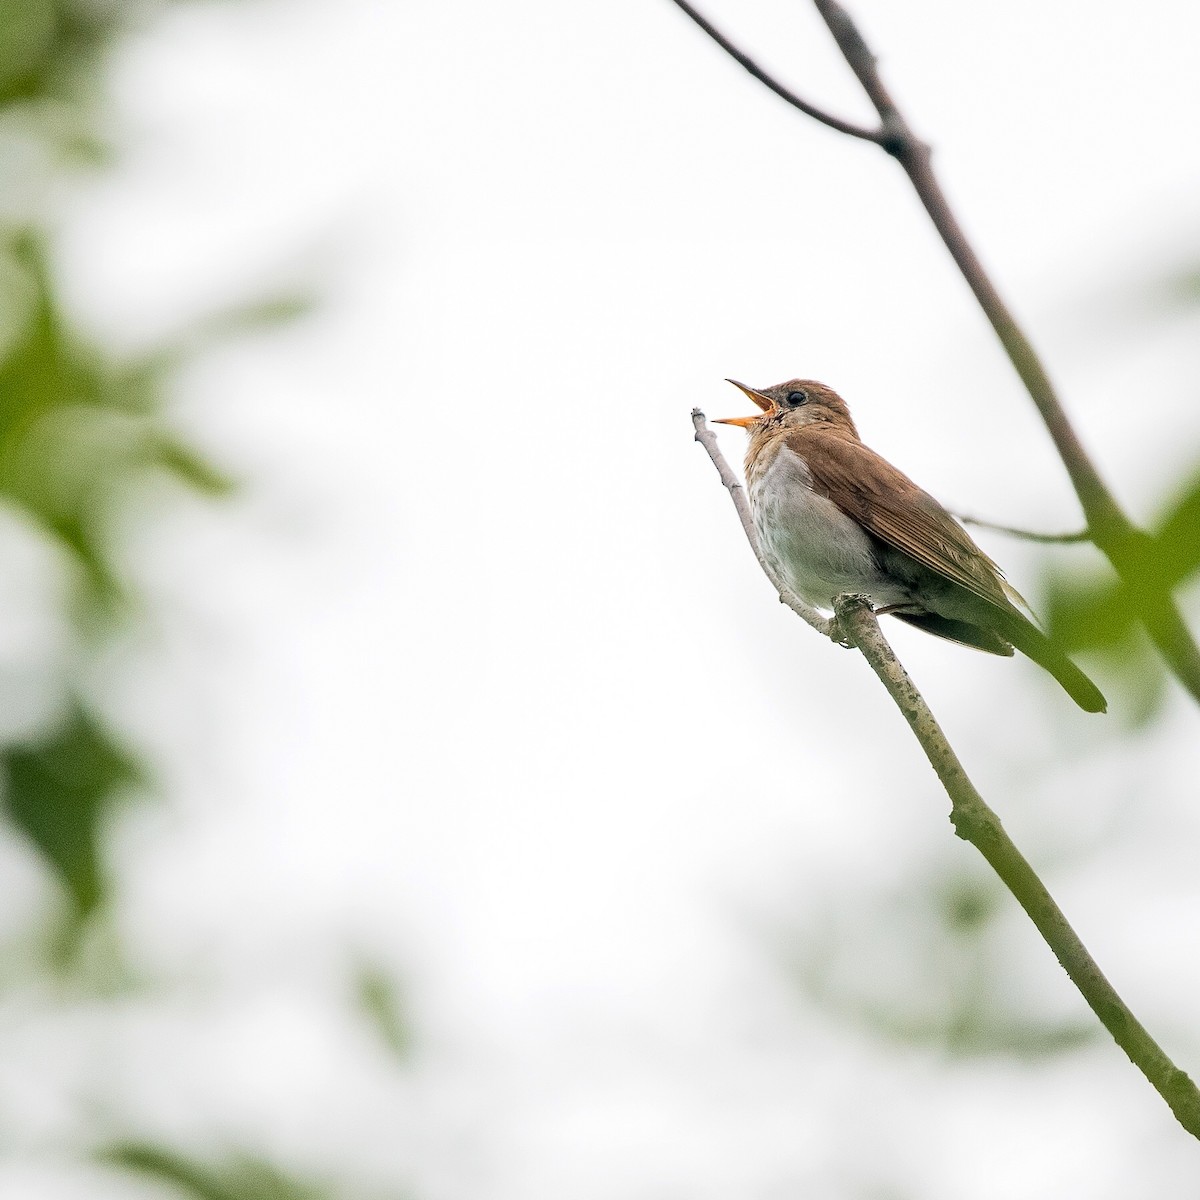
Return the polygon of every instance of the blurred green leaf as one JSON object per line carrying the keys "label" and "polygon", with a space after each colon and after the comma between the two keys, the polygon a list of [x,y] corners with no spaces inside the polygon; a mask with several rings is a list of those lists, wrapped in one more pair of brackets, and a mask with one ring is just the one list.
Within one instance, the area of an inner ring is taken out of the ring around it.
{"label": "blurred green leaf", "polygon": [[1185,581],[1200,568],[1200,472],[1197,472],[1182,489],[1182,493],[1160,520],[1157,529],[1157,566],[1164,578],[1173,586]]}
{"label": "blurred green leaf", "polygon": [[290,323],[312,312],[318,300],[313,292],[305,291],[276,294],[248,304],[234,306],[216,313],[205,319],[201,327],[203,332],[215,340],[247,333],[253,333]]}
{"label": "blurred green leaf", "polygon": [[104,49],[145,3],[97,3],[92,0],[0,0],[0,106],[23,102],[79,102],[88,100]]}
{"label": "blurred green leaf", "polygon": [[146,470],[164,469],[185,485],[209,496],[229,494],[233,483],[167,427],[159,416],[170,371],[179,365],[183,353],[157,351],[126,365],[109,362],[99,349],[74,335],[54,299],[45,248],[39,236],[27,230],[10,234],[6,255],[0,256],[0,492],[55,538],[80,564],[94,600],[109,607],[121,593],[109,539],[115,502]]}
{"label": "blurred green leaf", "polygon": [[77,919],[84,920],[105,900],[107,888],[101,866],[100,839],[106,817],[122,793],[142,780],[142,771],[135,759],[116,743],[81,704],[73,704],[61,725],[42,741],[0,749],[0,763],[5,777],[4,806],[11,821],[36,844],[56,873],[73,904]]}
{"label": "blurred green leaf", "polygon": [[[0,498],[38,527],[81,568],[71,614],[76,632],[86,644],[110,635],[112,614],[132,611],[113,545],[121,503],[145,476],[164,471],[184,486],[210,497],[229,495],[234,483],[168,426],[162,416],[173,371],[217,338],[287,322],[311,307],[311,296],[290,293],[231,308],[194,324],[167,345],[125,362],[79,331],[58,297],[46,236],[34,227],[0,228]],[[41,850],[70,895],[78,925],[106,898],[99,843],[105,816],[118,792],[142,774],[134,759],[118,748],[84,708],[75,706],[58,732],[36,745],[0,748],[7,779],[5,802],[11,819]],[[0,110],[17,108],[12,135],[54,141],[60,153],[71,141],[98,150],[85,120],[65,100],[86,100],[82,92],[106,42],[143,6],[138,2],[96,4],[93,0],[0,0]]]}
{"label": "blurred green leaf", "polygon": [[1134,608],[1124,587],[1106,578],[1051,573],[1044,585],[1046,599],[1042,607],[1050,635],[1070,652],[1084,651],[1103,662],[1105,678],[1122,691],[1121,717],[1132,728],[1142,727],[1160,711],[1168,693],[1168,674],[1140,624],[1132,616]]}
{"label": "blurred green leaf", "polygon": [[1144,725],[1159,711],[1168,694],[1168,676],[1134,614],[1145,610],[1153,611],[1157,598],[1178,588],[1200,569],[1200,473],[1193,474],[1148,536],[1138,540],[1133,561],[1137,568],[1119,581],[1112,572],[1051,570],[1044,583],[1046,598],[1043,608],[1051,635],[1069,651],[1086,651],[1100,656],[1124,693],[1122,713],[1134,727]]}
{"label": "blurred green leaf", "polygon": [[947,931],[957,937],[972,936],[982,931],[995,919],[998,909],[1007,899],[1003,890],[989,882],[985,885],[977,876],[951,874],[937,882],[935,904]]}
{"label": "blurred green leaf", "polygon": [[30,229],[9,233],[5,256],[6,292],[17,286],[25,291],[26,302],[17,314],[8,314],[3,341],[5,351],[0,364],[0,469],[5,468],[24,431],[38,416],[59,406],[93,402],[96,398],[95,378],[98,372],[94,354],[70,338],[52,297],[44,244]]}
{"label": "blurred green leaf", "polygon": [[[1103,1035],[1101,1027],[1091,1020],[1057,1021],[1033,1015],[1002,979],[1002,955],[996,931],[1012,912],[1011,899],[997,879],[982,874],[917,872],[902,892],[851,904],[840,913],[828,912],[810,928],[784,942],[784,961],[806,1000],[832,1016],[900,1044],[927,1046],[963,1057],[1005,1057],[1028,1061],[1071,1052]],[[868,946],[871,936],[882,941],[877,953]],[[905,948],[897,958],[891,952],[896,945]]]}
{"label": "blurred green leaf", "polygon": [[0,0],[0,100],[11,98],[30,88],[33,80],[44,70],[52,56],[60,31],[56,4],[51,0]]}
{"label": "blurred green leaf", "polygon": [[238,1154],[217,1165],[205,1163],[165,1147],[148,1143],[131,1142],[117,1144],[101,1151],[98,1158],[102,1161],[155,1180],[175,1185],[187,1196],[200,1200],[334,1200],[335,1194],[330,1188],[299,1180],[259,1158]]}
{"label": "blurred green leaf", "polygon": [[[133,586],[122,569],[118,541],[129,513],[128,501],[142,482],[161,475],[205,496],[227,496],[233,483],[164,417],[175,371],[219,337],[283,323],[311,307],[310,297],[292,293],[244,304],[192,323],[170,342],[140,355],[121,355],[83,328],[63,299],[55,268],[57,248],[43,225],[64,168],[109,162],[99,85],[107,51],[121,34],[163,5],[163,0],[0,0],[0,186],[5,189],[4,221],[0,223],[0,504],[42,535],[73,568],[65,574],[72,584],[62,601],[79,654],[66,668],[67,679],[114,630],[113,615],[129,621],[140,615]],[[73,924],[64,930],[57,957],[74,971],[81,969],[75,953],[105,925],[96,915],[109,893],[103,863],[103,828],[120,793],[145,775],[139,761],[115,743],[93,711],[76,701],[55,731],[30,744],[0,747],[4,808],[12,826],[37,847],[70,897]]]}
{"label": "blurred green leaf", "polygon": [[198,454],[172,435],[154,432],[146,438],[145,443],[149,460],[159,465],[196,491],[214,497],[229,496],[235,489],[236,485],[230,477],[219,471]]}
{"label": "blurred green leaf", "polygon": [[123,364],[112,376],[110,403],[128,413],[146,416],[153,416],[159,409],[173,373],[186,363],[188,354],[185,348],[173,346],[158,348],[132,362]]}
{"label": "blurred green leaf", "polygon": [[1049,575],[1045,585],[1046,598],[1042,606],[1049,632],[1068,651],[1091,650],[1122,645],[1132,637],[1136,624],[1127,600],[1111,573],[1079,572],[1068,574],[1064,570]]}
{"label": "blurred green leaf", "polygon": [[360,964],[356,980],[356,992],[360,1007],[383,1042],[395,1057],[407,1060],[413,1048],[413,1036],[402,991],[398,983],[380,967],[370,962]]}

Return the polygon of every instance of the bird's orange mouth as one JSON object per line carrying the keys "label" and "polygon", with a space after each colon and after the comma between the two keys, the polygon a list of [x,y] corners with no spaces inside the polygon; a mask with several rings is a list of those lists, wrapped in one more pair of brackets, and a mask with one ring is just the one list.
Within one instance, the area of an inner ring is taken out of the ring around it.
{"label": "bird's orange mouth", "polygon": [[[745,393],[758,408],[764,412],[769,412],[773,407],[772,402],[763,394],[736,380],[729,379],[725,380],[731,383]],[[757,415],[720,419],[714,419],[715,423],[729,424],[744,427],[750,427],[762,418]]]}

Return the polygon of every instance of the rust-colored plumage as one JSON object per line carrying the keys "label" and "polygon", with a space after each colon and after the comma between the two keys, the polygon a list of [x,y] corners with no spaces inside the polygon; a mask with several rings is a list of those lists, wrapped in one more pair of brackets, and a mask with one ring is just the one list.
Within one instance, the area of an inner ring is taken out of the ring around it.
{"label": "rust-colored plumage", "polygon": [[996,654],[1012,655],[1014,646],[1046,668],[1086,711],[1105,711],[1101,692],[1021,610],[1028,607],[970,535],[932,496],[862,443],[845,402],[833,390],[816,381],[799,379],[762,390],[736,384],[762,410],[756,415],[722,421],[746,428],[751,438],[745,464],[749,494],[762,551],[790,588],[813,604],[829,608],[838,594],[855,591],[869,595],[878,609],[938,636]]}

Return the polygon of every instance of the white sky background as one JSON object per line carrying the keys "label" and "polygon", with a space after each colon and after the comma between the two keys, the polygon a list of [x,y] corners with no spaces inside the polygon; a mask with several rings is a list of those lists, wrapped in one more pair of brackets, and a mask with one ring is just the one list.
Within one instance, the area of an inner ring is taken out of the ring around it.
{"label": "white sky background", "polygon": [[[207,1145],[260,1142],[294,1167],[409,1185],[430,1200],[919,1196],[933,1200],[1167,1194],[1198,1177],[1192,1145],[1118,1051],[1106,1043],[1043,1067],[898,1047],[805,1004],[780,958],[782,937],[849,921],[848,968],[869,979],[874,955],[903,978],[916,968],[878,932],[895,895],[920,895],[923,876],[975,872],[974,851],[953,841],[941,795],[881,689],[854,656],[822,643],[773,601],[687,419],[694,403],[716,417],[745,410],[727,375],[766,385],[800,373],[839,387],[869,442],[952,506],[1039,528],[1075,526],[1076,505],[1034,413],[894,164],[790,111],[723,56],[667,1],[512,5],[342,2],[181,7],[121,49],[114,84],[122,164],[62,198],[65,275],[72,297],[95,328],[137,346],[278,279],[317,279],[327,299],[315,318],[210,356],[181,382],[179,421],[248,482],[242,501],[217,509],[185,503],[139,539],[133,560],[155,599],[155,630],[106,681],[115,715],[160,759],[167,797],[122,824],[123,926],[157,991],[126,1007],[17,1014],[42,1082],[21,1092],[13,1055],[2,1090],[19,1153],[0,1172],[7,1194],[59,1198],[132,1195],[125,1182],[57,1169],[53,1151],[103,1098],[113,1129]],[[1154,311],[1154,281],[1200,259],[1197,12],[1179,3],[970,5],[859,0],[853,7],[989,266],[1046,357],[1088,447],[1136,516],[1149,519],[1200,448],[1194,324]],[[1032,664],[977,656],[891,625],[888,631],[977,779],[1140,1015],[1185,1066],[1200,1067],[1195,715],[1181,699],[1153,738],[1111,741],[1123,715],[1086,717]],[[866,121],[866,102],[805,4],[712,2],[705,11],[811,99]],[[355,949],[406,979],[420,1048],[414,1066],[392,1070],[351,1011],[345,978]],[[1017,1012],[1074,1020],[1080,1006],[1048,954],[1015,918],[999,949]],[[983,538],[1021,587],[1042,551]],[[730,429],[721,442],[739,463],[745,435]]]}

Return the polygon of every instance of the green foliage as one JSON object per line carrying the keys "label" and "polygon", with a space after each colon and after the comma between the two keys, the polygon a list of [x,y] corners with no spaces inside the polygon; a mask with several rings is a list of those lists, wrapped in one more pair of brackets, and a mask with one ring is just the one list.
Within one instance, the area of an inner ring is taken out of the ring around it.
{"label": "green foliage", "polygon": [[204,1161],[164,1146],[146,1142],[130,1141],[110,1145],[96,1155],[101,1163],[132,1173],[144,1179],[169,1185],[176,1193],[190,1200],[348,1200],[352,1197],[373,1197],[377,1200],[399,1200],[394,1190],[385,1194],[307,1180],[279,1168],[261,1157],[239,1152],[228,1153],[216,1162]]}
{"label": "green foliage", "polygon": [[[131,792],[144,791],[151,771],[114,733],[79,678],[113,638],[142,616],[135,582],[122,566],[118,537],[149,480],[165,477],[191,492],[214,498],[229,495],[234,483],[181,435],[165,415],[174,372],[213,342],[292,320],[311,307],[308,295],[284,294],[237,304],[202,320],[146,354],[122,357],[84,332],[62,300],[39,192],[54,185],[53,173],[70,162],[103,160],[98,83],[106,51],[131,21],[156,5],[144,0],[0,0],[0,185],[8,189],[10,216],[0,226],[0,504],[21,519],[13,524],[56,549],[71,585],[63,599],[74,654],[53,682],[62,702],[56,719],[16,743],[0,744],[0,807],[10,831],[33,845],[63,891],[68,919],[51,949],[49,966],[89,988],[87,955],[99,947],[106,958],[119,962],[119,948],[109,954],[104,937],[115,932],[102,915],[118,883],[106,863],[106,837],[115,810]],[[128,1140],[98,1154],[104,1170],[127,1173],[194,1200],[330,1200],[347,1196],[345,1189],[297,1177],[255,1154],[232,1152],[206,1162],[165,1146]],[[410,1040],[398,993],[382,972],[364,970],[359,986],[362,1006],[394,1053],[401,1054]],[[11,161],[25,173],[4,177]],[[38,165],[33,178],[23,167],[31,159]],[[10,142],[22,153],[4,153]]]}
{"label": "green foliage", "polygon": [[51,0],[0,0],[0,104],[11,104],[16,101],[61,96],[66,83],[74,78],[80,65],[91,61],[107,29],[98,6],[55,2]]}
{"label": "green foliage", "polygon": [[[212,315],[165,346],[124,362],[79,332],[58,300],[45,237],[33,228],[0,230],[0,499],[63,551],[81,585],[70,609],[79,643],[85,651],[113,633],[113,617],[130,615],[131,583],[122,577],[114,547],[115,528],[125,500],[151,475],[165,475],[192,491],[215,498],[231,493],[233,482],[171,429],[163,414],[172,375],[188,358],[216,340],[292,319],[310,305],[309,297],[283,294]],[[70,897],[76,923],[90,916],[106,897],[100,840],[108,810],[129,784],[146,776],[143,767],[112,742],[95,716],[76,701],[63,727],[48,731],[36,743],[0,749],[0,770],[5,778],[4,807],[11,822],[36,845]]]}
{"label": "green foliage", "polygon": [[106,882],[98,847],[105,815],[123,791],[142,781],[142,768],[80,704],[74,703],[59,726],[36,743],[0,749],[0,762],[7,777],[3,803],[8,816],[39,848],[68,892],[80,920],[92,913],[105,897]]}
{"label": "green foliage", "polygon": [[358,968],[355,984],[360,1008],[383,1043],[395,1058],[406,1061],[410,1056],[413,1046],[413,1037],[403,993],[397,982],[381,966],[365,960]]}
{"label": "green foliage", "polygon": [[[114,545],[118,519],[145,480],[161,474],[200,494],[217,497],[229,494],[233,482],[185,441],[162,416],[174,371],[213,341],[292,319],[310,306],[310,297],[290,294],[239,305],[210,316],[163,347],[124,361],[81,332],[59,299],[46,232],[28,224],[0,228],[0,500],[60,549],[79,585],[69,604],[77,645],[86,657],[114,632],[113,618],[131,619],[133,584],[122,575]],[[36,845],[68,895],[76,924],[93,915],[107,897],[101,840],[107,815],[121,793],[148,773],[129,752],[116,746],[97,714],[75,699],[60,725],[19,746],[0,746],[4,809],[10,822]],[[16,122],[22,136],[40,140],[53,156],[76,153],[91,136],[87,129],[96,109],[93,86],[107,47],[148,4],[135,0],[0,0],[0,121]],[[67,678],[63,690],[77,691]]]}
{"label": "green foliage", "polygon": [[112,599],[119,590],[109,540],[114,501],[147,470],[164,470],[188,485],[213,494],[228,490],[228,483],[164,426],[159,411],[164,400],[161,386],[151,391],[158,372],[149,361],[118,364],[73,330],[57,302],[42,240],[31,230],[10,233],[0,248],[0,294],[20,297],[20,304],[10,304],[0,335],[0,496],[39,526],[77,561],[96,599]]}
{"label": "green foliage", "polygon": [[[1145,633],[1136,614],[1157,609],[1160,597],[1178,592],[1192,583],[1200,569],[1200,468],[1177,486],[1147,534],[1127,550],[1135,569],[1120,580],[1111,570],[1052,568],[1045,577],[1046,602],[1043,609],[1052,635],[1070,650],[1090,653],[1106,664],[1105,674],[1125,690],[1123,710],[1134,726],[1145,724],[1159,712],[1168,692],[1168,673]],[[1194,316],[1200,303],[1200,268],[1192,267],[1160,283],[1154,290],[1174,315],[1186,311]]]}
{"label": "green foliage", "polygon": [[1200,569],[1200,474],[1196,474],[1182,487],[1176,499],[1166,507],[1141,550],[1133,584],[1118,579],[1110,572],[1068,573],[1060,568],[1048,576],[1046,614],[1051,633],[1068,649],[1089,652],[1106,661],[1109,673],[1126,689],[1126,707],[1136,725],[1150,720],[1159,710],[1167,692],[1167,673],[1135,615],[1147,600],[1187,585]]}
{"label": "green foliage", "polygon": [[[75,330],[57,299],[44,239],[32,230],[8,231],[0,246],[0,364],[0,498],[52,541],[78,568],[81,590],[71,610],[81,648],[111,634],[111,621],[96,621],[97,615],[113,614],[130,591],[114,557],[114,527],[123,499],[151,473],[165,473],[191,489],[209,495],[227,494],[231,482],[172,431],[163,419],[169,356],[154,354],[130,363],[119,362]],[[77,922],[88,918],[106,897],[100,840],[107,813],[121,793],[147,773],[126,750],[118,748],[97,717],[76,700],[61,725],[30,744],[0,748],[0,765],[5,777],[4,807],[10,820],[39,848],[70,898]]]}
{"label": "green foliage", "polygon": [[[783,959],[805,998],[824,1012],[886,1040],[908,1046],[917,1045],[964,1058],[1001,1057],[1036,1060],[1073,1051],[1096,1040],[1101,1032],[1094,1022],[1038,1019],[1019,995],[1009,967],[1011,948],[1004,943],[1003,930],[1014,912],[1010,894],[990,875],[926,868],[916,871],[901,891],[823,913],[818,923],[788,940]],[[895,947],[904,948],[893,963]]]}
{"label": "green foliage", "polygon": [[98,1156],[101,1161],[153,1180],[170,1184],[191,1200],[334,1200],[335,1192],[329,1188],[300,1180],[283,1172],[260,1158],[235,1153],[219,1164],[205,1163],[162,1146],[138,1142],[127,1142],[109,1147]]}
{"label": "green foliage", "polygon": [[1174,588],[1189,580],[1200,568],[1200,471],[1197,471],[1182,489],[1181,493],[1160,519],[1157,526],[1155,544],[1156,567],[1164,581]]}
{"label": "green foliage", "polygon": [[1134,727],[1146,724],[1159,711],[1167,693],[1168,673],[1134,615],[1135,606],[1124,585],[1107,570],[1069,573],[1061,568],[1047,575],[1044,586],[1046,598],[1043,608],[1050,634],[1070,651],[1083,651],[1105,664],[1104,679],[1113,681],[1124,693],[1120,711]]}
{"label": "green foliage", "polygon": [[[165,475],[195,492],[215,498],[229,494],[234,483],[173,431],[163,416],[171,376],[189,357],[219,339],[291,320],[311,306],[308,296],[286,294],[215,313],[161,348],[122,362],[76,330],[57,297],[45,238],[33,229],[0,231],[0,498],[52,541],[76,567],[81,586],[71,609],[79,642],[84,649],[112,634],[114,616],[129,616],[132,585],[123,578],[115,554],[114,535],[123,503],[150,475]],[[77,703],[63,728],[49,731],[35,744],[0,749],[0,769],[6,776],[5,806],[9,819],[37,846],[71,898],[76,923],[87,919],[106,897],[100,840],[108,810],[128,784],[146,775],[138,763],[109,740],[96,718]]]}
{"label": "green foliage", "polygon": [[292,322],[310,313],[316,305],[316,297],[308,291],[287,291],[245,304],[233,306],[207,318],[200,329],[207,339],[224,340],[233,336],[265,330]]}
{"label": "green foliage", "polygon": [[94,108],[93,83],[110,45],[138,17],[155,6],[152,0],[0,0],[0,110],[33,105],[66,103]]}

